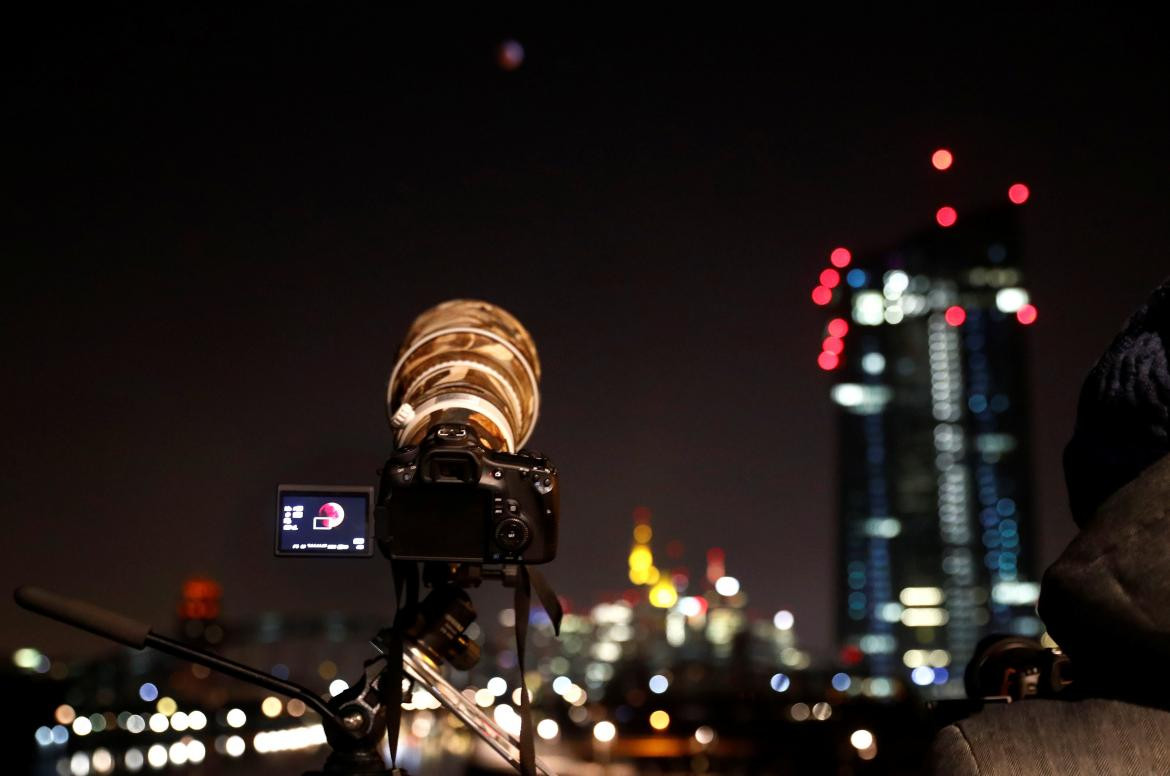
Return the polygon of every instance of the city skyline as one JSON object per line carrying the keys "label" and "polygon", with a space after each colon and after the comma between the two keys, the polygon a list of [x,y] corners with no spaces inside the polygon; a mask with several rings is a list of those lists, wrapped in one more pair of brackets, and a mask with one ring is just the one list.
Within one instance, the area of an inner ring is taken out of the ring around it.
{"label": "city skyline", "polygon": [[[1059,461],[1082,376],[1129,313],[1164,275],[1166,98],[1147,34],[1120,21],[1092,25],[1100,46],[1081,45],[1091,26],[1052,31],[1048,20],[974,23],[950,37],[923,23],[878,41],[864,25],[791,35],[779,29],[746,36],[538,30],[523,21],[462,27],[443,36],[397,34],[399,18],[358,13],[325,21],[291,12],[283,18],[174,19],[162,25],[116,13],[61,31],[46,22],[29,28],[8,116],[15,135],[12,313],[3,332],[12,439],[4,454],[6,505],[13,515],[4,584],[39,583],[150,620],[170,612],[170,592],[191,572],[220,578],[237,613],[389,610],[389,568],[381,561],[274,560],[269,554],[272,489],[281,481],[371,485],[391,443],[382,400],[396,345],[413,315],[446,297],[482,297],[508,308],[533,332],[544,368],[542,414],[533,441],[564,473],[561,557],[546,570],[555,587],[580,602],[605,596],[626,573],[631,509],[651,507],[659,534],[679,539],[694,570],[714,545],[763,611],[792,610],[807,644],[821,652],[834,648],[835,433],[829,385],[809,349],[825,322],[807,292],[834,246],[883,246],[930,222],[942,196],[929,156],[939,146],[954,150],[959,218],[1001,198],[1015,175],[1033,187],[1024,230],[1035,303],[1033,417],[1038,572],[1070,538]],[[102,642],[36,621],[10,604],[0,612],[5,645],[99,651]],[[523,44],[522,62],[502,69],[496,49],[510,38]]]}

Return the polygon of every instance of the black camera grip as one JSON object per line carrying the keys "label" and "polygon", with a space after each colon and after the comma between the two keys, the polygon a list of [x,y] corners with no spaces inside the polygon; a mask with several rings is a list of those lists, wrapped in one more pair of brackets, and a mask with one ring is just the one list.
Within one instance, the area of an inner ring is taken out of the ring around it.
{"label": "black camera grip", "polygon": [[135,620],[88,603],[67,597],[33,586],[22,586],[14,592],[15,601],[23,608],[137,649],[144,649],[151,627]]}

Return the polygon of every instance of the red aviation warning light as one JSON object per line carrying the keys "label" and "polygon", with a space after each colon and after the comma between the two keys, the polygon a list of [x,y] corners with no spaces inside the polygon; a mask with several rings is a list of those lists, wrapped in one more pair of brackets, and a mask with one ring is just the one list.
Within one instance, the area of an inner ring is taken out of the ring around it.
{"label": "red aviation warning light", "polygon": [[838,367],[840,360],[837,354],[827,351],[822,351],[817,359],[817,364],[822,370],[831,371]]}
{"label": "red aviation warning light", "polygon": [[823,286],[829,289],[836,288],[840,282],[840,275],[838,271],[830,268],[822,271],[819,277],[820,283]]}
{"label": "red aviation warning light", "polygon": [[830,255],[830,262],[834,267],[843,268],[849,265],[852,259],[851,253],[847,248],[839,247],[833,250]]}
{"label": "red aviation warning light", "polygon": [[1038,314],[1037,308],[1031,304],[1024,304],[1016,313],[1017,320],[1024,325],[1031,325],[1037,320]]}
{"label": "red aviation warning light", "polygon": [[948,308],[944,315],[946,322],[951,326],[957,327],[962,325],[965,321],[967,316],[964,308],[960,306],[956,305]]}
{"label": "red aviation warning light", "polygon": [[957,220],[957,211],[952,206],[943,206],[938,209],[936,213],[936,221],[940,226],[945,228],[953,226]]}
{"label": "red aviation warning light", "polygon": [[822,306],[828,305],[832,299],[832,293],[830,289],[822,285],[818,285],[812,292],[811,297],[815,304]]}
{"label": "red aviation warning light", "polygon": [[1020,183],[1016,183],[1009,187],[1008,192],[1009,199],[1013,204],[1020,205],[1024,204],[1028,199],[1030,195],[1030,191],[1027,185]]}
{"label": "red aviation warning light", "polygon": [[949,169],[952,165],[954,160],[953,155],[950,151],[944,148],[940,148],[933,153],[931,159],[932,166],[937,170],[942,171]]}
{"label": "red aviation warning light", "polygon": [[827,326],[827,332],[831,337],[843,338],[847,333],[849,328],[846,320],[842,318],[835,318],[830,321]]}

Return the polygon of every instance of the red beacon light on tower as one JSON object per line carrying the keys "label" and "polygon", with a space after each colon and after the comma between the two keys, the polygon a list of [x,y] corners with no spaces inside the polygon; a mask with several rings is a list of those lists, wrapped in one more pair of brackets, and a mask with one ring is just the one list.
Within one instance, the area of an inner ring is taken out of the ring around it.
{"label": "red beacon light on tower", "polygon": [[1022,305],[1016,312],[1017,321],[1024,325],[1031,325],[1037,320],[1038,312],[1036,306],[1030,303]]}
{"label": "red beacon light on tower", "polygon": [[940,207],[936,213],[936,221],[940,227],[948,228],[954,225],[957,221],[957,212],[955,208],[949,205]]}

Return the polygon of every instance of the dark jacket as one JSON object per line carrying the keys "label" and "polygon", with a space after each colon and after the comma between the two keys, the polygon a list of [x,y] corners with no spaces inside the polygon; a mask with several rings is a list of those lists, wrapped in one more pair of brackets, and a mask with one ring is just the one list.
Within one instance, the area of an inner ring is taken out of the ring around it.
{"label": "dark jacket", "polygon": [[1039,700],[992,706],[942,731],[935,743],[935,773],[961,776],[1108,774],[1170,774],[1170,677],[1170,456],[1163,457],[1110,497],[1082,526],[1079,534],[1044,576],[1039,610],[1051,635],[1073,661],[1078,677],[1097,697],[1077,701]]}

